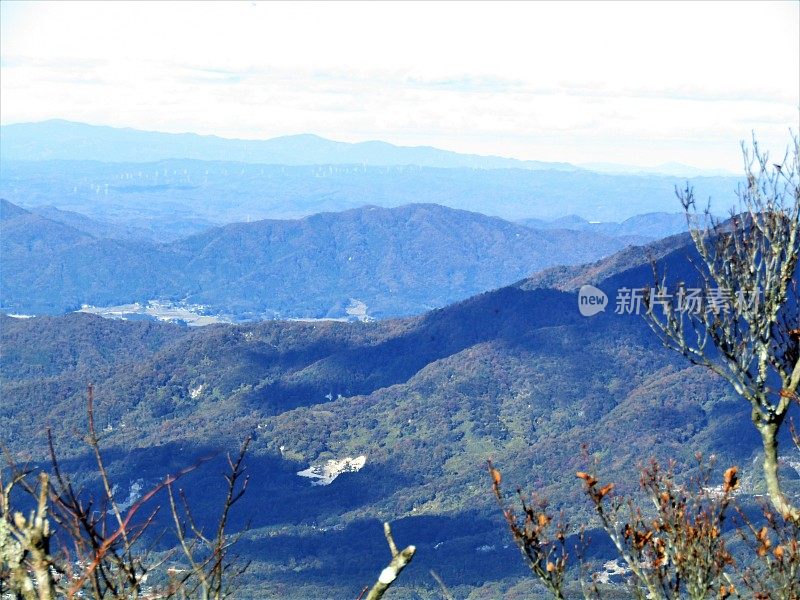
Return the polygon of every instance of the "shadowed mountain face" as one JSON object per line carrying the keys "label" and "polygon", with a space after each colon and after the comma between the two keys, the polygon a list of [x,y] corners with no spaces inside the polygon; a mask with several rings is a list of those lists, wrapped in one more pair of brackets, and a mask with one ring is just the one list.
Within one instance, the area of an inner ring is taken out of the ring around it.
{"label": "shadowed mountain face", "polygon": [[[123,495],[136,480],[150,483],[216,448],[230,448],[248,433],[255,436],[251,465],[252,486],[240,511],[254,520],[243,551],[257,561],[254,573],[278,598],[354,597],[383,565],[379,519],[396,520],[398,541],[417,544],[419,552],[400,584],[431,584],[426,571],[433,567],[463,598],[474,586],[525,575],[516,551],[509,547],[492,499],[484,461],[492,457],[510,484],[536,490],[576,515],[589,512],[573,473],[582,468],[581,443],[599,462],[605,480],[616,480],[623,490],[636,485],[635,464],[649,456],[678,459],[679,470],[692,463],[694,452],[715,453],[720,465],[739,464],[744,477],[742,503],[759,487],[752,461],[759,445],[745,407],[724,384],[660,347],[640,316],[613,314],[616,289],[643,287],[651,281],[650,257],[676,279],[692,282],[687,236],[676,236],[646,249],[632,249],[589,266],[561,269],[412,318],[371,323],[266,323],[189,329],[163,324],[110,321],[87,315],[2,320],[2,394],[1,431],[12,452],[33,451],[37,460],[44,457],[42,422],[52,422],[58,443],[74,469],[89,465],[89,454],[72,432],[82,428],[83,389],[88,380],[95,383],[99,422],[108,428],[105,441]],[[314,486],[295,473],[325,460],[366,456],[366,465],[359,472],[342,474],[327,486]],[[612,305],[590,319],[579,315],[576,289],[588,281],[606,292]],[[195,473],[185,482],[213,490],[212,467],[209,474]],[[209,519],[210,498],[197,494],[202,519]]]}
{"label": "shadowed mountain face", "polygon": [[370,207],[288,221],[271,220],[227,225],[166,245],[128,239],[107,239],[102,224],[78,222],[79,228],[39,216],[4,201],[2,228],[3,309],[18,312],[63,312],[86,304],[102,306],[161,299],[206,305],[213,311],[239,316],[342,317],[352,304],[365,303],[368,316],[380,317],[419,313],[517,280],[543,268],[559,264],[576,264],[611,254],[625,245],[622,241],[602,235],[560,230],[537,231],[499,219],[433,205],[413,205],[392,209]]}

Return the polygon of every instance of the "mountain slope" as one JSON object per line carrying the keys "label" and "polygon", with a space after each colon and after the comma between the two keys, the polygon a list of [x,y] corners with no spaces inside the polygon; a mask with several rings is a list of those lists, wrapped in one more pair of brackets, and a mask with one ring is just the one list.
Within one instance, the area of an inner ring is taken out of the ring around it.
{"label": "mountain slope", "polygon": [[[603,477],[616,480],[623,490],[633,486],[636,462],[652,455],[678,459],[680,470],[693,463],[693,452],[716,453],[719,465],[739,464],[745,479],[743,502],[758,488],[752,475],[759,442],[749,422],[747,406],[720,382],[661,347],[640,317],[605,312],[589,319],[579,315],[574,288],[582,277],[612,294],[620,287],[642,287],[651,281],[649,255],[678,279],[689,273],[687,237],[678,236],[646,249],[632,249],[593,265],[571,269],[554,290],[530,279],[417,317],[373,323],[268,323],[188,329],[165,325],[107,321],[86,315],[20,320],[1,318],[0,392],[17,400],[2,407],[0,429],[12,451],[41,448],[41,422],[54,422],[56,436],[75,467],[91,461],[70,433],[81,426],[82,387],[90,375],[96,384],[98,419],[111,426],[105,440],[123,493],[137,478],[152,481],[216,447],[230,447],[248,433],[254,434],[251,489],[242,510],[254,520],[243,551],[256,560],[256,575],[274,587],[275,598],[355,597],[381,549],[379,520],[395,520],[398,538],[418,545],[418,555],[401,583],[424,585],[432,567],[463,597],[483,583],[525,575],[517,554],[504,534],[485,472],[485,459],[492,457],[510,483],[536,490],[575,514],[588,511],[573,473],[583,465],[580,444],[600,460]],[[366,466],[357,473],[343,474],[327,486],[312,486],[296,472],[329,459],[366,455]]]}
{"label": "mountain slope", "polygon": [[32,207],[31,212],[45,218],[74,228],[95,238],[107,238],[125,240],[140,240],[157,241],[153,232],[135,227],[95,220],[77,212],[61,210],[53,206],[45,206]]}
{"label": "mountain slope", "polygon": [[4,221],[31,214],[26,210],[4,199],[0,199],[0,221]]}
{"label": "mountain slope", "polygon": [[366,303],[370,314],[377,316],[408,314],[444,305],[483,290],[495,288],[556,263],[577,264],[591,257],[610,254],[624,246],[622,242],[599,235],[587,235],[566,231],[533,231],[497,218],[431,205],[418,204],[391,209],[368,207],[337,213],[325,213],[294,221],[265,221],[225,226],[184,240],[170,246],[185,259],[182,269],[192,274],[192,283],[198,287],[188,295],[188,300],[197,303],[273,310],[285,315],[338,316],[353,299]]}
{"label": "mountain slope", "polygon": [[2,283],[1,307],[12,312],[60,312],[77,309],[86,300],[103,305],[117,303],[121,297],[129,301],[146,300],[154,297],[178,276],[175,267],[158,247],[137,242],[97,238],[88,233],[16,207],[10,210],[4,208],[11,203],[4,203],[3,219],[0,223],[0,279]]}

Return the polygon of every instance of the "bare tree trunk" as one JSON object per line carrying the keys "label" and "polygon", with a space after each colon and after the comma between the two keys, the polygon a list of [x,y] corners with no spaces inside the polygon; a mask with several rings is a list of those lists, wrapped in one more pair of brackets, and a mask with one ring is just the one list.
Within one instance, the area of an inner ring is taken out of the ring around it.
{"label": "bare tree trunk", "polygon": [[[27,600],[52,600],[55,596],[55,590],[50,552],[50,541],[51,533],[47,514],[48,510],[49,478],[43,472],[40,476],[37,506],[28,519],[20,512],[15,512],[12,518],[5,527],[9,532],[8,539],[2,540],[10,548],[0,548],[0,557],[4,560],[13,557],[9,562],[10,572],[9,588],[15,597]],[[3,509],[0,513],[5,520],[9,507],[11,484],[3,493]],[[10,546],[16,546],[16,552]]]}
{"label": "bare tree trunk", "polygon": [[40,487],[36,513],[30,535],[31,545],[29,549],[31,553],[31,565],[36,577],[39,600],[52,600],[55,595],[55,589],[51,567],[52,561],[50,555],[50,538],[51,534],[47,517],[49,486],[49,478],[47,474],[40,473]]}
{"label": "bare tree trunk", "polygon": [[778,474],[778,442],[777,437],[779,426],[776,422],[757,425],[761,435],[764,452],[764,459],[763,468],[768,494],[773,505],[784,518],[800,522],[800,511],[789,503],[781,490]]}

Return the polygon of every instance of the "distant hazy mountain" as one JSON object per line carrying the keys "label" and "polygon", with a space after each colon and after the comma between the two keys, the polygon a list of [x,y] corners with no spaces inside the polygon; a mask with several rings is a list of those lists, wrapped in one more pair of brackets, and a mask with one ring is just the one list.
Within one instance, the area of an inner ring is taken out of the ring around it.
{"label": "distant hazy mountain", "polygon": [[342,317],[352,303],[365,303],[368,316],[378,317],[419,313],[522,278],[552,265],[581,263],[608,255],[625,246],[624,242],[601,234],[560,230],[538,231],[496,218],[434,205],[411,205],[393,209],[366,207],[338,213],[320,214],[298,220],[270,220],[224,226],[164,246],[142,241],[105,239],[4,203],[1,246],[3,287],[0,307],[15,312],[60,312],[87,304],[102,306],[161,299],[208,305],[215,311],[243,316]]}
{"label": "distant hazy mountain", "polygon": [[581,163],[579,167],[600,173],[619,174],[662,175],[678,177],[731,176],[736,176],[736,173],[720,169],[705,169],[674,162],[665,163],[652,167],[648,167],[610,163]]}
{"label": "distant hazy mountain", "polygon": [[576,215],[571,215],[548,221],[543,219],[524,219],[518,222],[535,229],[564,229],[578,231],[590,231],[614,237],[624,238],[628,240],[636,240],[640,243],[647,241],[652,241],[686,231],[688,229],[685,213],[677,213],[657,212],[639,215],[626,219],[620,223],[614,222],[607,222],[589,221]]}
{"label": "distant hazy mountain", "polygon": [[[413,166],[386,167],[343,165],[286,166],[185,160],[150,163],[104,163],[89,161],[4,161],[0,173],[0,196],[28,209],[44,205],[84,214],[95,220],[148,230],[166,241],[226,223],[273,218],[296,218],[327,211],[340,211],[366,205],[394,207],[412,203],[433,203],[513,220],[527,218],[553,219],[572,214],[594,221],[619,222],[636,215],[680,210],[674,188],[685,185],[687,180],[658,176],[609,175],[583,171],[451,168],[447,169]],[[698,197],[711,198],[718,214],[725,214],[733,201],[737,178],[705,177],[688,180],[696,189]]]}
{"label": "distant hazy mountain", "polygon": [[3,143],[3,160],[92,160],[108,162],[149,162],[170,159],[190,159],[288,165],[343,164],[381,166],[414,165],[431,167],[493,169],[503,168],[577,170],[574,166],[564,163],[552,163],[456,153],[431,147],[402,147],[379,141],[356,143],[337,142],[310,134],[286,136],[262,140],[242,140],[190,133],[175,134],[91,125],[61,120],[51,120],[42,122],[13,124],[0,127]]}

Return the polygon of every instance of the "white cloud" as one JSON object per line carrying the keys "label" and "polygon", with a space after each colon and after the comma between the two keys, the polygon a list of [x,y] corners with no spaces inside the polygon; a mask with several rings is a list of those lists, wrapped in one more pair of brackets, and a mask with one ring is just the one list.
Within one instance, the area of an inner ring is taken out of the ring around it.
{"label": "white cloud", "polygon": [[754,129],[767,146],[784,146],[789,126],[797,128],[800,81],[800,40],[798,3],[735,2],[687,3],[475,3],[419,3],[95,2],[19,3],[3,1],[0,37],[2,56],[0,119],[5,123],[60,117],[97,123],[255,138],[308,131],[342,140],[381,139],[406,144],[426,144],[466,151],[575,162],[614,161],[639,164],[678,161],[703,166],[739,169],[738,142]]}

